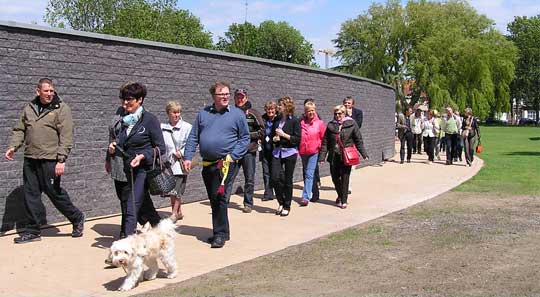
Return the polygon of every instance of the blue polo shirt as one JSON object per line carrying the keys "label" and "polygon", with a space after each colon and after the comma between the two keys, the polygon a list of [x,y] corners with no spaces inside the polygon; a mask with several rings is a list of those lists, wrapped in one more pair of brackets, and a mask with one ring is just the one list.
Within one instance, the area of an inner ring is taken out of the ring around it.
{"label": "blue polo shirt", "polygon": [[198,113],[187,141],[184,154],[186,160],[191,160],[198,145],[201,156],[204,160],[208,160],[212,161],[224,158],[227,154],[231,154],[233,160],[239,160],[246,154],[248,145],[250,141],[249,130],[245,115],[241,110],[235,107],[228,106],[219,113],[213,105],[206,107]]}

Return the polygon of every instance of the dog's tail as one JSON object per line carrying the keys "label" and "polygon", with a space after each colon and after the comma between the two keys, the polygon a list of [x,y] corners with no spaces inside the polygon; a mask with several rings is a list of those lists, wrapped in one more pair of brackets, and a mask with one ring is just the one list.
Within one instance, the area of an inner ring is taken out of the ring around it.
{"label": "dog's tail", "polygon": [[167,234],[173,238],[176,233],[176,229],[177,225],[169,218],[165,218],[160,221],[156,228],[161,232]]}

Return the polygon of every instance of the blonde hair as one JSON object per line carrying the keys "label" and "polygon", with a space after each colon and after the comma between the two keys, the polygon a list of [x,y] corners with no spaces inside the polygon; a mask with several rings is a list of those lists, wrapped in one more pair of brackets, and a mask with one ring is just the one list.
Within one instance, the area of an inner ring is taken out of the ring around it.
{"label": "blonde hair", "polygon": [[311,110],[311,109],[315,110],[316,108],[316,106],[314,102],[306,102],[304,105],[304,110]]}
{"label": "blonde hair", "polygon": [[176,101],[169,101],[166,105],[165,110],[167,114],[171,112],[182,112],[182,108],[181,104]]}
{"label": "blonde hair", "polygon": [[282,104],[284,108],[284,113],[287,115],[293,115],[295,110],[295,106],[294,102],[292,98],[288,96],[278,99],[280,100],[277,102]]}
{"label": "blonde hair", "polygon": [[346,107],[343,105],[337,105],[333,107],[333,111],[334,113],[338,111],[339,111],[345,114],[346,112]]}

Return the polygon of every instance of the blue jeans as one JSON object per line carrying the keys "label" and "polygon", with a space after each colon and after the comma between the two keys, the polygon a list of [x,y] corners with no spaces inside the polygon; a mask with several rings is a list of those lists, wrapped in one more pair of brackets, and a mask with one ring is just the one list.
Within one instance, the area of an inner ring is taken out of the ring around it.
{"label": "blue jeans", "polygon": [[244,187],[244,199],[243,203],[245,207],[246,206],[253,207],[254,181],[256,164],[256,152],[250,153],[252,152],[247,152],[243,158],[238,161],[239,166],[241,166],[243,170],[245,180]]}
{"label": "blue jeans", "polygon": [[302,195],[302,199],[310,200],[312,196],[318,197],[319,195],[317,186],[314,187],[314,177],[315,169],[317,165],[318,158],[319,152],[311,155],[301,155],[301,158],[303,167],[304,185]]}

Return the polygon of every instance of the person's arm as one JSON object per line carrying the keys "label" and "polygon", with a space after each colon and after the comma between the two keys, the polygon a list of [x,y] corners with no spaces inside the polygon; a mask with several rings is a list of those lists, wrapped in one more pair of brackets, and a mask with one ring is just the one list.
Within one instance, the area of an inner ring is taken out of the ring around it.
{"label": "person's arm", "polygon": [[369,159],[366,151],[364,147],[363,140],[360,130],[357,125],[354,125],[353,130],[352,137],[354,142],[357,149],[365,160],[367,160]]}
{"label": "person's arm", "polygon": [[23,145],[25,137],[26,128],[24,123],[24,119],[25,115],[23,111],[19,119],[16,123],[12,130],[12,133],[11,137],[10,142],[4,156],[6,160],[13,160],[13,157],[16,151]]}
{"label": "person's arm", "polygon": [[301,132],[300,121],[299,123],[298,119],[294,118],[293,121],[292,128],[292,132],[289,136],[289,140],[292,146],[297,146],[300,144],[301,138]]}
{"label": "person's arm", "polygon": [[363,111],[360,109],[358,109],[358,113],[357,117],[356,122],[359,128],[363,127],[362,126],[363,120]]}
{"label": "person's arm", "polygon": [[59,139],[58,143],[57,154],[57,160],[65,162],[70,152],[73,145],[73,122],[71,110],[68,105],[63,105],[58,115],[58,121],[56,127],[58,134]]}
{"label": "person's arm", "polygon": [[243,116],[236,121],[238,134],[237,135],[237,140],[235,146],[230,154],[233,160],[236,161],[242,158],[246,154],[248,146],[250,142],[250,135],[248,125],[245,116]]}

